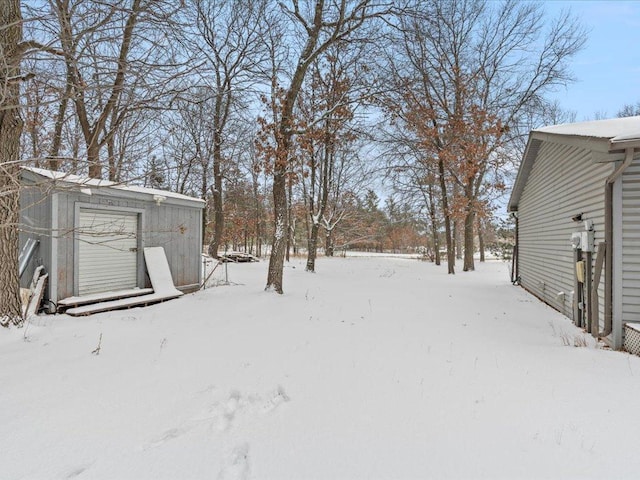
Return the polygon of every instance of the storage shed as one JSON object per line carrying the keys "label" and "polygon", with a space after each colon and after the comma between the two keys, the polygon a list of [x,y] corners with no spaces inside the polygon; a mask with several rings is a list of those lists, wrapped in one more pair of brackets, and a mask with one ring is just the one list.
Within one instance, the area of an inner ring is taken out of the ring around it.
{"label": "storage shed", "polygon": [[61,299],[126,289],[144,288],[150,286],[143,255],[143,247],[163,247],[175,286],[183,292],[197,289],[201,281],[202,221],[203,200],[161,190],[127,185],[35,168],[24,168],[21,180],[20,244],[22,249],[27,242],[38,242],[21,278],[22,287],[27,285],[36,266],[43,265],[50,278],[44,297],[55,305]]}
{"label": "storage shed", "polygon": [[617,349],[632,349],[634,344],[640,345],[640,334],[634,326],[640,325],[640,116],[584,122],[546,127],[531,131],[507,209],[517,218],[514,280],[529,291]]}

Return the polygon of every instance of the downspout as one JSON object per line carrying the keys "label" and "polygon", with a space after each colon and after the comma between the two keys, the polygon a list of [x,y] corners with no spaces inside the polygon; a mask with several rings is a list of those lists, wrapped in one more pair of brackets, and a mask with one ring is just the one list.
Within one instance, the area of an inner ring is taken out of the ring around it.
{"label": "downspout", "polygon": [[627,148],[625,151],[625,159],[606,180],[605,187],[605,242],[606,246],[605,259],[604,317],[604,330],[599,335],[600,339],[611,334],[613,325],[613,222],[613,195],[614,183],[631,164],[634,156],[634,148]]}
{"label": "downspout", "polygon": [[519,273],[519,220],[517,210],[514,214],[515,220],[515,231],[514,266],[514,272],[512,280],[513,285],[518,284],[520,280]]}

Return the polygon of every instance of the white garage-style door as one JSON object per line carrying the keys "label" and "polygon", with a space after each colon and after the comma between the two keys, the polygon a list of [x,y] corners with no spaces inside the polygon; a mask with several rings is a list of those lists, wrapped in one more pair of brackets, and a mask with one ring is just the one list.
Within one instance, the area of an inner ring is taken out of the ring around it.
{"label": "white garage-style door", "polygon": [[138,214],[98,210],[80,209],[78,231],[78,294],[81,295],[133,288],[137,286]]}

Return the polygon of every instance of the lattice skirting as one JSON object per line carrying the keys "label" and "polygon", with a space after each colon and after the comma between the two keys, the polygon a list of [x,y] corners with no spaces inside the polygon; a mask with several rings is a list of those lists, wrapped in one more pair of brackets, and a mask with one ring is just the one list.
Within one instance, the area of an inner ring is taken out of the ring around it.
{"label": "lattice skirting", "polygon": [[640,324],[632,324],[626,323],[624,330],[624,350],[635,355],[640,355]]}

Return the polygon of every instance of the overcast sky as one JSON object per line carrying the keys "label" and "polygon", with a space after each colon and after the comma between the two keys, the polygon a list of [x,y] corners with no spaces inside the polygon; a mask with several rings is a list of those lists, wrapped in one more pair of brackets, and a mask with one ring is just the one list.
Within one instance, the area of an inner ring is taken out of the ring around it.
{"label": "overcast sky", "polygon": [[580,19],[589,32],[587,45],[582,52],[577,55],[572,63],[572,69],[577,81],[556,94],[562,107],[576,112],[576,121],[594,119],[597,113],[606,117],[614,117],[623,104],[640,102],[640,0],[628,1],[546,0],[544,5],[550,14],[557,14],[564,8],[569,8]]}

